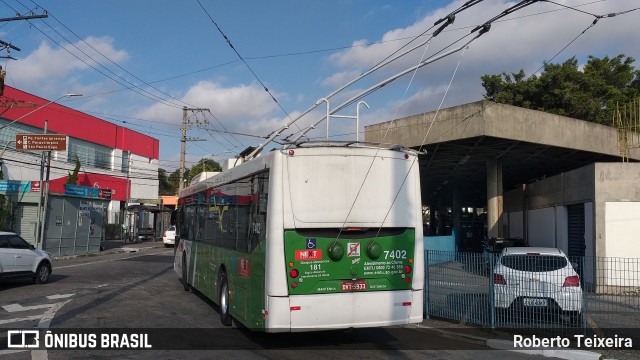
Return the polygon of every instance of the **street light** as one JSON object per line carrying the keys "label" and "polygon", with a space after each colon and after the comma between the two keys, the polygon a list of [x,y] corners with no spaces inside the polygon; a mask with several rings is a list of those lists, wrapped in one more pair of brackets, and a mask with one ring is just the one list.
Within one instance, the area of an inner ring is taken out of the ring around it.
{"label": "street light", "polygon": [[23,115],[7,124],[4,125],[0,127],[0,131],[1,130],[26,117],[48,106],[53,103],[54,103],[63,98],[75,97],[82,96],[82,94],[70,93],[68,93],[56,99],[48,102],[41,106],[37,108],[36,108],[28,113]]}

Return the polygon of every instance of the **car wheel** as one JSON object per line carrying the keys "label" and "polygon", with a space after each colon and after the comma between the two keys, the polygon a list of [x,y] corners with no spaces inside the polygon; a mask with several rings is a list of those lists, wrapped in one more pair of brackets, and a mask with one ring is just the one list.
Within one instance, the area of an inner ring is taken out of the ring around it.
{"label": "car wheel", "polygon": [[45,262],[41,262],[38,266],[36,272],[34,283],[43,284],[47,283],[50,275],[51,273],[50,265]]}
{"label": "car wheel", "polygon": [[232,325],[232,320],[231,316],[229,312],[229,291],[227,278],[225,273],[222,273],[220,277],[219,309],[221,323],[226,326]]}
{"label": "car wheel", "polygon": [[191,290],[191,286],[188,284],[187,279],[188,275],[187,268],[186,256],[187,255],[183,254],[182,259],[182,280],[183,286],[185,291],[189,291]]}

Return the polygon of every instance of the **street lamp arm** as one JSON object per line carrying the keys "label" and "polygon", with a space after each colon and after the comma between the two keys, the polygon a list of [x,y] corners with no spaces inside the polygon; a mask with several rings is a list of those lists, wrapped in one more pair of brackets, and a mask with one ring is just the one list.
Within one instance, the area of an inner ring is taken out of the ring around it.
{"label": "street lamp arm", "polygon": [[68,93],[54,100],[48,102],[41,106],[37,108],[36,108],[28,113],[23,115],[7,124],[4,125],[0,127],[0,131],[1,130],[28,116],[38,111],[63,98],[67,97],[71,97],[82,96],[82,94]]}

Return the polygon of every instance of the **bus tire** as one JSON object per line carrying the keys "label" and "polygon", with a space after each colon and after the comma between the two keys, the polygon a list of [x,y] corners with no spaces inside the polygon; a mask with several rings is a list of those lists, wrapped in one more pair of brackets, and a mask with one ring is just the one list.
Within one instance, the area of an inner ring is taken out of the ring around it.
{"label": "bus tire", "polygon": [[191,286],[188,284],[187,279],[188,275],[187,274],[187,267],[186,256],[183,252],[182,261],[182,281],[183,287],[185,291],[189,291],[191,290]]}
{"label": "bus tire", "polygon": [[228,326],[232,326],[232,320],[231,316],[229,312],[229,290],[227,278],[226,273],[223,272],[220,276],[219,308],[220,320],[223,325]]}

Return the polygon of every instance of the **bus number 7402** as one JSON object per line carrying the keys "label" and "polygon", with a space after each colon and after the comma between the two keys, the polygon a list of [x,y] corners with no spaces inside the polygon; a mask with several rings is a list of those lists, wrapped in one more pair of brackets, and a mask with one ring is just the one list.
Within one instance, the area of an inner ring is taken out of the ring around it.
{"label": "bus number 7402", "polygon": [[392,250],[390,251],[386,250],[384,251],[385,257],[385,259],[406,259],[406,250]]}

